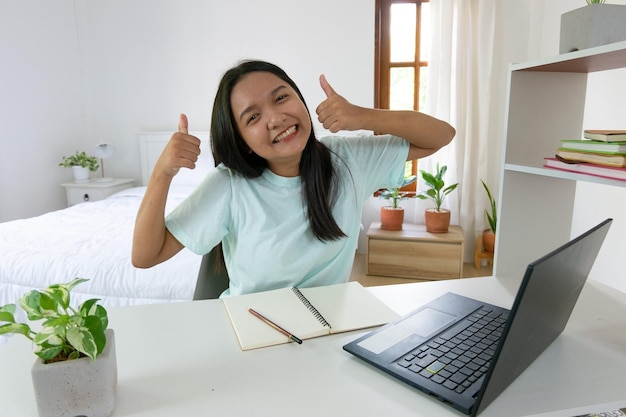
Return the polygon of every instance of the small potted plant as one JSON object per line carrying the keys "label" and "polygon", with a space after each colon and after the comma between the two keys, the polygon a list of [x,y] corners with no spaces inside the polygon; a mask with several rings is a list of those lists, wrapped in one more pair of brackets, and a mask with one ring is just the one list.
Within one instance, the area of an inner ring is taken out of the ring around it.
{"label": "small potted plant", "polygon": [[497,223],[497,209],[496,202],[489,188],[485,182],[481,179],[482,184],[487,194],[490,204],[490,211],[484,210],[490,227],[483,231],[483,249],[487,252],[492,253],[494,252]]}
{"label": "small potted plant", "polygon": [[106,309],[98,303],[97,299],[87,300],[76,309],[70,306],[70,291],[77,285],[88,280],[79,277],[68,283],[52,285],[41,291],[33,290],[20,298],[19,305],[26,313],[29,321],[43,320],[37,332],[26,323],[17,323],[15,319],[16,304],[8,304],[0,307],[0,334],[20,334],[30,339],[35,347],[34,353],[38,356],[31,372],[38,412],[40,417],[67,415],[75,416],[108,417],[114,410],[117,375],[114,335],[113,329],[107,329],[108,317]]}
{"label": "small potted plant", "polygon": [[62,156],[62,162],[58,165],[65,168],[71,167],[73,171],[74,179],[77,183],[89,180],[89,172],[95,172],[99,167],[98,160],[93,156],[89,156],[83,150],[82,152],[76,151],[76,153],[68,157]]}
{"label": "small potted plant", "polygon": [[426,209],[425,214],[425,223],[427,231],[433,233],[444,233],[448,231],[450,220],[450,211],[441,207],[445,197],[457,188],[459,183],[452,184],[446,187],[443,178],[447,170],[447,166],[440,166],[436,164],[436,174],[429,173],[423,170],[420,170],[424,183],[428,186],[427,190],[417,194],[416,198],[425,199],[431,199],[435,204],[435,208]]}
{"label": "small potted plant", "polygon": [[409,177],[405,177],[401,183],[397,187],[384,189],[380,193],[379,198],[387,200],[391,203],[391,205],[381,207],[381,229],[386,230],[401,230],[404,219],[404,208],[398,205],[400,201],[413,197],[411,192],[402,191],[402,188],[416,181],[417,177],[414,175]]}

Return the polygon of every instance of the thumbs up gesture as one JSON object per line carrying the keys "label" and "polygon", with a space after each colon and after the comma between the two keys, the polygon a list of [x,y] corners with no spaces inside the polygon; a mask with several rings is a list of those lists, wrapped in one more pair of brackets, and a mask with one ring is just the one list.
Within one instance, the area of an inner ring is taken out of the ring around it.
{"label": "thumbs up gesture", "polygon": [[200,153],[200,148],[201,140],[194,136],[188,134],[188,118],[182,113],[179,117],[178,131],[174,133],[163,151],[156,164],[155,169],[169,177],[173,177],[179,172],[180,168],[186,168],[193,169]]}
{"label": "thumbs up gesture", "polygon": [[343,130],[357,130],[363,128],[362,112],[363,109],[350,103],[333,89],[326,79],[324,75],[320,75],[320,84],[322,89],[325,93],[327,98],[317,107],[316,112],[320,123],[327,129],[333,133]]}

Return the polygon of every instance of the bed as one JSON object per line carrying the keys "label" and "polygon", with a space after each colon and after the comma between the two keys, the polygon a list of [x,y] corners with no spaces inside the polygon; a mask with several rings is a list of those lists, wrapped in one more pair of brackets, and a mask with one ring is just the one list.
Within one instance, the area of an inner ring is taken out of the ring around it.
{"label": "bed", "polygon": [[[99,298],[104,306],[122,306],[192,300],[202,257],[185,249],[168,261],[149,269],[137,269],[132,266],[130,258],[135,217],[153,166],[170,137],[172,132],[143,132],[138,135],[141,161],[142,185],[121,191],[103,200],[78,204],[66,209],[47,213],[37,217],[0,223],[0,304],[13,303],[32,288],[43,288],[53,283],[66,282],[76,277],[88,278],[90,280],[73,289],[73,304],[91,298]],[[176,176],[169,194],[166,212],[170,211],[184,199],[214,165],[208,143],[208,132],[194,132],[202,141],[203,152],[195,170],[184,169]]]}

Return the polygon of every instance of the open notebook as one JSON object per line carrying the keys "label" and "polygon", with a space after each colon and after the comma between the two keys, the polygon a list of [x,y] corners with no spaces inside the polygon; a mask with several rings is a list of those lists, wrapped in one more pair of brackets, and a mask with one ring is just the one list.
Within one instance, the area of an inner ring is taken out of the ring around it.
{"label": "open notebook", "polygon": [[398,318],[397,314],[357,282],[350,282],[342,284],[310,288],[287,288],[224,298],[223,301],[242,350],[247,350],[281,344],[290,342],[288,338],[247,311],[251,308],[303,340],[326,335],[382,325]]}

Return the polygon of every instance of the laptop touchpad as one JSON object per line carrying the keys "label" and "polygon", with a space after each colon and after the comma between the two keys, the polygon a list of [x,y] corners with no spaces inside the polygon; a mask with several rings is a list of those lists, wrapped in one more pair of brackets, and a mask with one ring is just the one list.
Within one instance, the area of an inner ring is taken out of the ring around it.
{"label": "laptop touchpad", "polygon": [[400,322],[397,325],[402,327],[411,332],[421,337],[426,337],[457,318],[453,315],[449,314],[429,308],[425,308],[415,314]]}
{"label": "laptop touchpad", "polygon": [[416,335],[424,338],[451,322],[457,318],[453,315],[445,313],[429,308],[425,308],[412,315],[384,329],[361,341],[358,345],[372,353],[379,354],[410,336]]}

